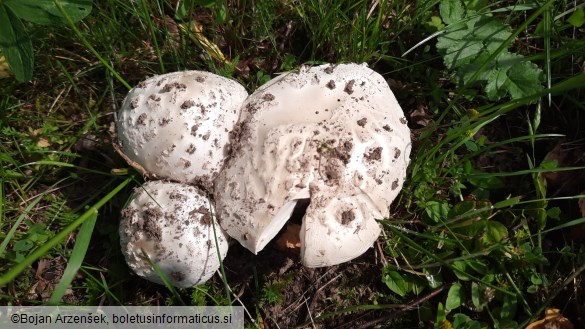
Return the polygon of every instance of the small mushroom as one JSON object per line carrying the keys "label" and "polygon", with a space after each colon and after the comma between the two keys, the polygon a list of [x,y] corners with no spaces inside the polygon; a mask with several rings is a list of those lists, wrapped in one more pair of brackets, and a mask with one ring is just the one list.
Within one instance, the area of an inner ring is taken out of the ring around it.
{"label": "small mushroom", "polygon": [[184,71],[155,76],[144,81],[128,93],[118,114],[117,123],[118,149],[130,164],[152,177],[169,179],[180,182],[195,184],[208,189],[220,170],[227,153],[226,145],[229,141],[229,133],[233,128],[239,116],[241,106],[248,94],[238,82],[208,72],[196,71]]}
{"label": "small mushroom", "polygon": [[312,267],[333,265],[353,259],[367,250],[379,236],[381,229],[376,220],[389,216],[389,206],[401,189],[406,173],[410,151],[410,134],[403,112],[383,77],[364,65],[342,64],[337,66],[325,65],[310,68],[302,67],[299,72],[284,74],[270,81],[253,93],[245,102],[232,145],[232,156],[226,163],[215,184],[215,199],[220,223],[227,233],[253,252],[258,253],[282,229],[300,200],[309,200],[300,232],[302,262],[307,266]]}
{"label": "small mushroom", "polygon": [[228,250],[227,236],[212,217],[207,197],[196,188],[185,184],[162,181],[150,181],[138,187],[123,211],[119,230],[122,251],[130,268],[138,275],[153,282],[163,284],[162,279],[149,262],[156,264],[168,277],[174,286],[182,288],[204,283],[215,273]]}

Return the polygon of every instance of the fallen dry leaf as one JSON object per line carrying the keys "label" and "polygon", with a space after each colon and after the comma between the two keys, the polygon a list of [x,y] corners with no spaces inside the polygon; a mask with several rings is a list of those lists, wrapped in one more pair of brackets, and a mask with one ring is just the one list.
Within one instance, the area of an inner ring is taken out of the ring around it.
{"label": "fallen dry leaf", "polygon": [[410,113],[410,121],[415,123],[421,126],[422,127],[426,127],[431,121],[431,119],[427,112],[427,106],[423,104],[419,103],[416,109]]}
{"label": "fallen dry leaf", "polygon": [[212,58],[218,61],[229,65],[231,63],[224,55],[217,45],[205,37],[203,33],[203,26],[196,21],[192,21],[184,24],[179,24],[178,27],[182,32],[187,34],[192,41],[193,41],[201,48]]}
{"label": "fallen dry leaf", "polygon": [[559,309],[551,308],[547,308],[545,312],[545,318],[541,320],[535,322],[527,326],[525,329],[574,329],[573,324],[566,318],[561,314]]}
{"label": "fallen dry leaf", "polygon": [[46,148],[50,146],[51,145],[48,139],[44,138],[40,138],[37,143],[36,146],[40,148]]}

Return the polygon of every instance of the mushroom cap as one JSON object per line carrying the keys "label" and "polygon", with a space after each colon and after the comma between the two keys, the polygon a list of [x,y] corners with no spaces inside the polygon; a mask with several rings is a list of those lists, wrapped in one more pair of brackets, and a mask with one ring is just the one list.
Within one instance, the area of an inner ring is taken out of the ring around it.
{"label": "mushroom cap", "polygon": [[[153,282],[163,284],[162,279],[150,264],[148,260],[157,265],[170,279],[173,285],[182,288],[204,283],[213,275],[226,255],[228,248],[227,237],[211,214],[207,197],[196,188],[185,184],[162,181],[150,181],[137,188],[123,212],[119,230],[122,251],[130,268],[138,275]],[[148,257],[144,257],[143,251]],[[216,237],[218,244],[216,248]]]}
{"label": "mushroom cap", "polygon": [[165,178],[185,183],[195,183],[208,189],[220,170],[226,155],[225,147],[229,140],[229,135],[239,116],[241,106],[248,94],[238,82],[208,72],[196,71],[182,71],[152,77],[140,83],[128,93],[119,112],[116,124],[119,147],[127,161],[136,168],[153,177]]}
{"label": "mushroom cap", "polygon": [[355,258],[367,250],[379,236],[381,229],[375,219],[389,216],[389,206],[401,189],[406,173],[410,151],[410,134],[403,112],[384,78],[363,64],[342,64],[337,66],[325,65],[309,68],[303,67],[297,72],[289,72],[270,81],[250,95],[246,101],[232,141],[232,154],[216,181],[215,198],[220,223],[227,233],[256,254],[277,234],[286,222],[300,199],[310,199],[301,228],[301,257],[304,264],[310,267],[334,265]]}

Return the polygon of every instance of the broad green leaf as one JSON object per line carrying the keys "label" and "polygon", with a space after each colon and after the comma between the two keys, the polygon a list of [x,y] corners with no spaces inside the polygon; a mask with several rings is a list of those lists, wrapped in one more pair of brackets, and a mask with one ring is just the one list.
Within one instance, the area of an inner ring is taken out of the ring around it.
{"label": "broad green leaf", "polygon": [[43,24],[48,25],[61,23],[66,25],[67,21],[61,13],[55,3],[57,1],[60,3],[64,10],[74,23],[75,22],[79,21],[87,16],[91,12],[93,0],[5,0],[2,2],[13,11],[15,15],[25,20],[38,24]]}
{"label": "broad green leaf", "polygon": [[[485,14],[473,15],[469,12],[462,23],[448,25],[444,34],[437,38],[437,48],[443,57],[444,64],[449,70],[454,70],[457,81],[459,87],[470,86],[477,82],[485,84],[485,92],[490,100],[497,100],[509,94],[513,99],[519,98],[537,93],[543,90],[541,82],[542,71],[535,65],[524,60],[522,56],[512,53],[504,49],[494,56],[494,52],[500,48],[503,43],[507,42],[512,33],[509,25],[505,24],[495,17]],[[469,93],[473,90],[468,88]]]}
{"label": "broad green leaf", "polygon": [[436,223],[440,222],[445,220],[449,211],[449,207],[448,203],[444,202],[430,201],[425,204],[425,211],[431,220],[432,220]]}
{"label": "broad green leaf", "polygon": [[456,328],[475,329],[479,329],[481,328],[481,324],[477,321],[473,320],[468,316],[464,314],[458,313],[453,316],[453,327]]}
{"label": "broad green leaf", "polygon": [[[497,49],[511,34],[509,27],[492,17],[486,16],[480,16],[469,20],[464,24],[450,25],[445,33],[438,38],[437,48],[445,52],[444,59],[445,65],[450,69],[463,66],[463,65],[489,57],[489,53]],[[480,61],[480,66],[484,61]],[[484,55],[486,51],[488,56]]]}
{"label": "broad green leaf", "polygon": [[445,0],[440,2],[440,13],[441,17],[446,24],[451,24],[460,21],[463,17],[465,12],[461,0]]}
{"label": "broad green leaf", "polygon": [[475,209],[475,202],[470,200],[466,200],[459,203],[452,207],[448,214],[448,218],[451,219],[456,219],[454,218],[459,217],[466,218],[463,215]]}
{"label": "broad green leaf", "polygon": [[491,245],[499,242],[503,239],[507,237],[508,233],[507,228],[501,223],[497,221],[489,220],[485,222],[485,233],[481,239],[484,245]]}
{"label": "broad green leaf", "polygon": [[77,235],[74,247],[66,268],[62,276],[54,290],[48,303],[48,305],[58,305],[63,297],[78,271],[85,257],[91,238],[97,218],[97,209],[94,214],[89,217],[86,222],[83,223]]}
{"label": "broad green leaf", "polygon": [[463,281],[467,281],[471,280],[474,273],[484,274],[489,272],[489,267],[476,258],[477,259],[472,259],[458,260],[453,262],[452,265],[454,272],[459,279]]}
{"label": "broad green leaf", "polygon": [[465,0],[464,2],[466,7],[468,11],[474,11],[476,12],[486,10],[488,9],[488,1],[486,0]]}
{"label": "broad green leaf", "polygon": [[540,167],[544,169],[552,170],[558,168],[558,160],[552,159],[554,160],[550,160],[546,159],[541,162]]}
{"label": "broad green leaf", "polygon": [[382,280],[392,291],[401,296],[404,296],[408,293],[413,292],[417,294],[421,293],[426,286],[426,281],[414,275],[406,273],[405,274],[401,274],[394,270],[390,267],[383,268]]}
{"label": "broad green leaf", "polygon": [[524,61],[526,62],[520,62],[514,65],[508,72],[508,77],[509,79],[506,86],[512,98],[517,99],[537,93],[544,89],[541,83],[542,79],[542,72],[534,63]]}
{"label": "broad green leaf", "polygon": [[433,32],[439,31],[445,28],[445,26],[442,22],[439,16],[431,16],[430,20],[424,23],[425,26],[427,27]]}
{"label": "broad green leaf", "polygon": [[[463,66],[468,64],[477,59],[479,54],[485,49],[481,41],[471,39],[469,40],[461,40],[455,43],[450,47],[448,48],[446,53],[443,58],[445,65],[448,69],[456,69]],[[453,40],[458,37],[458,34],[449,34],[440,38],[440,40],[449,39]]]}
{"label": "broad green leaf", "polygon": [[468,273],[470,269],[466,262],[462,260],[457,260],[459,261],[454,261],[452,265],[454,270],[455,275],[461,280],[466,281],[472,280]]}
{"label": "broad green leaf", "polygon": [[20,252],[24,252],[30,250],[34,245],[32,241],[28,239],[24,239],[26,240],[20,240],[15,242],[12,248],[12,251]]}
{"label": "broad green leaf", "polygon": [[491,53],[493,53],[496,49],[502,45],[511,34],[510,27],[493,17],[485,16],[481,16],[481,19],[475,24],[474,28],[471,32],[471,35],[467,38],[473,38],[482,41],[485,49]]}
{"label": "broad green leaf", "polygon": [[445,306],[447,310],[452,310],[457,308],[461,306],[465,301],[465,294],[461,284],[459,283],[455,283],[457,284],[452,285],[450,289],[449,290],[446,301]]}
{"label": "broad green leaf", "polygon": [[454,24],[450,25],[446,28],[446,32],[437,38],[437,47],[441,52],[445,53],[449,48],[454,46],[458,42],[464,38],[468,32],[468,30],[464,24]]}
{"label": "broad green leaf", "polygon": [[475,29],[475,25],[482,19],[482,16],[478,15],[472,15],[471,17],[467,16],[466,19],[465,23],[464,21],[465,26],[467,26],[467,30],[472,31]]}
{"label": "broad green leaf", "polygon": [[477,309],[480,313],[487,304],[487,301],[485,301],[484,292],[485,289],[481,287],[478,283],[474,282],[472,282],[471,289],[471,299],[474,306]]}
{"label": "broad green leaf", "polygon": [[22,21],[12,13],[10,9],[0,3],[0,49],[8,62],[17,80],[21,82],[28,81],[32,76],[34,60],[31,40],[26,32]]}
{"label": "broad green leaf", "polygon": [[579,28],[585,24],[585,12],[582,8],[578,8],[578,9],[574,11],[572,15],[567,19],[567,22],[574,26]]}
{"label": "broad green leaf", "polygon": [[469,141],[465,141],[464,144],[468,150],[472,152],[476,152],[479,149],[477,145],[474,141],[468,140]]}
{"label": "broad green leaf", "polygon": [[[492,70],[496,70],[507,73],[508,70],[515,64],[523,60],[523,57],[519,55],[507,52],[502,52],[491,62],[486,65],[481,73],[477,78],[477,81],[489,81]],[[462,76],[462,80],[461,85],[465,85],[469,84],[472,77],[484,64],[490,58],[490,52],[484,51],[471,62],[458,70],[458,74]],[[502,92],[506,94],[505,88]]]}
{"label": "broad green leaf", "polygon": [[550,218],[558,220],[560,219],[561,209],[558,207],[554,207],[547,210],[547,216]]}
{"label": "broad green leaf", "polygon": [[524,61],[524,57],[521,55],[513,53],[507,52],[502,52],[496,57],[495,62],[495,68],[503,69],[506,72],[516,64],[521,62]]}
{"label": "broad green leaf", "polygon": [[537,274],[535,274],[533,273],[530,278],[531,282],[536,285],[539,285],[543,283],[543,281],[541,277]]}
{"label": "broad green leaf", "polygon": [[408,284],[401,274],[395,271],[390,270],[385,272],[382,277],[382,280],[392,291],[401,296],[405,296],[408,292]]}
{"label": "broad green leaf", "polygon": [[494,208],[500,209],[501,208],[509,207],[515,205],[519,203],[521,199],[522,198],[518,196],[516,197],[508,198],[508,199],[498,202],[495,205],[494,203]]}
{"label": "broad green leaf", "polygon": [[492,73],[488,76],[488,80],[485,89],[487,95],[490,100],[497,100],[506,95],[507,93],[505,86],[508,79],[506,72],[506,70],[500,69],[496,69],[490,72]]}
{"label": "broad green leaf", "polygon": [[437,324],[442,322],[442,321],[446,320],[446,314],[445,309],[442,303],[439,302],[438,306],[437,307],[437,313],[436,322]]}

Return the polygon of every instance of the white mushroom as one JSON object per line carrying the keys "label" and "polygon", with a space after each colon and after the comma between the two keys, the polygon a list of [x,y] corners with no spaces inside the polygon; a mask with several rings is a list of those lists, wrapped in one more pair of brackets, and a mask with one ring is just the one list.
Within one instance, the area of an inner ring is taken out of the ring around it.
{"label": "white mushroom", "polygon": [[208,189],[220,170],[226,155],[225,147],[229,140],[229,133],[238,119],[241,106],[247,96],[245,89],[237,82],[208,72],[196,71],[184,71],[155,76],[142,82],[128,93],[118,114],[117,125],[117,132],[120,151],[130,164],[152,177],[166,178],[185,183],[194,183]]}
{"label": "white mushroom", "polygon": [[[156,270],[150,265],[149,260],[161,269],[176,287],[189,287],[206,282],[219,267],[228,250],[227,236],[212,217],[207,197],[195,187],[177,183],[161,181],[151,181],[137,188],[129,203],[122,212],[122,219],[119,229],[122,251],[130,268],[138,275],[156,283],[163,282]],[[216,238],[218,243],[216,248]]]}
{"label": "white mushroom", "polygon": [[355,258],[367,250],[379,236],[381,229],[376,220],[390,216],[388,208],[402,187],[410,155],[410,133],[401,109],[384,79],[365,65],[343,64],[338,66],[326,65],[310,68],[302,67],[299,72],[284,74],[270,81],[251,95],[246,102],[232,142],[232,156],[216,181],[215,196],[220,224],[229,234],[254,253],[260,252],[283,227],[300,199],[310,199],[300,231],[302,262],[310,267],[334,265]]}

